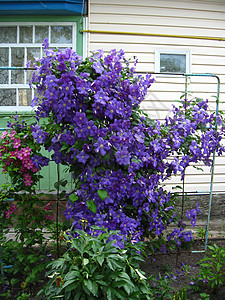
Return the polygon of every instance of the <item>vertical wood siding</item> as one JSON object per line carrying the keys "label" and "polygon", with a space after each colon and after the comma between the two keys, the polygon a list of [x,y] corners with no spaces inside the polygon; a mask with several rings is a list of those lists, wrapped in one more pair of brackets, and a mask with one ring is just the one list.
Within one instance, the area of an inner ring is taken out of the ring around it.
{"label": "vertical wood siding", "polygon": [[[126,53],[127,58],[137,56],[139,61],[137,72],[155,72],[155,51],[159,49],[178,50],[189,50],[191,55],[191,73],[212,73],[218,75],[221,81],[220,109],[225,111],[225,90],[225,41],[219,40],[206,40],[211,37],[225,38],[225,2],[221,0],[216,1],[186,0],[157,1],[151,0],[112,0],[108,1],[98,0],[90,0],[89,25],[89,30],[97,30],[142,33],[146,34],[173,35],[179,35],[184,37],[171,37],[117,34],[109,34],[89,33],[89,51],[104,49],[107,53],[111,49],[123,49]],[[185,79],[180,77],[155,76],[155,81],[141,107],[153,118],[161,120],[168,114],[168,110],[185,91]],[[211,109],[215,110],[215,98],[217,90],[217,83],[215,78],[192,77],[189,81],[188,91],[195,96],[202,97],[209,99]],[[210,169],[203,166],[203,173],[189,167],[185,180],[185,191],[209,191],[210,175]],[[214,179],[214,191],[225,191],[225,156],[216,158],[216,163]],[[167,185],[171,187],[181,183],[177,178],[173,178]],[[184,36],[206,37],[206,39],[199,39],[185,38]]]}

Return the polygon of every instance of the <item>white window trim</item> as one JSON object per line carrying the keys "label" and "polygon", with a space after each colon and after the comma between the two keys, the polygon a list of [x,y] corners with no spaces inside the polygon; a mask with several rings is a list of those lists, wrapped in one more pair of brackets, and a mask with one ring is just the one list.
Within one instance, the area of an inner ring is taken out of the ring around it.
{"label": "white window trim", "polygon": [[160,54],[177,54],[186,55],[186,74],[190,74],[191,72],[191,55],[190,50],[178,50],[160,49],[156,49],[155,52],[155,72],[157,73],[161,73],[158,75],[163,76],[174,76],[177,74],[169,74],[166,72],[160,72]]}
{"label": "white window trim", "polygon": [[[34,43],[35,37],[34,26],[49,26],[49,32],[50,30],[50,26],[72,26],[72,43],[62,44],[49,43],[50,48],[54,48],[56,47],[60,48],[71,47],[75,51],[77,47],[76,43],[77,39],[77,22],[70,22],[6,22],[0,24],[2,26],[17,26],[17,43],[1,43],[0,46],[9,48],[9,63],[8,67],[13,67],[11,64],[11,48],[14,47],[18,48],[20,47],[24,48],[29,47],[29,48],[36,47],[40,47],[41,49],[41,57],[43,56],[43,49],[41,48],[42,44],[43,43]],[[18,106],[19,98],[19,89],[30,88],[26,81],[26,73],[25,71],[24,84],[0,84],[0,89],[7,89],[12,88],[16,89],[16,106],[0,106],[0,111],[10,111],[14,112],[25,111],[31,111],[35,109],[29,106]],[[32,43],[19,43],[19,33],[18,35],[19,26],[33,26],[33,38]],[[24,63],[24,67],[26,67],[26,50],[25,52]],[[9,72],[9,82],[11,82],[11,71],[7,71]],[[34,90],[32,88],[32,99],[34,95]]]}

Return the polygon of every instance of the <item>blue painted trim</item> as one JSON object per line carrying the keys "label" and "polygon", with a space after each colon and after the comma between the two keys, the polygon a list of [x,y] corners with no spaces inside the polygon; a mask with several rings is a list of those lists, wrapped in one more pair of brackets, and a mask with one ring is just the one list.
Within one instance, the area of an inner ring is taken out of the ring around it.
{"label": "blue painted trim", "polygon": [[86,0],[55,0],[41,1],[37,0],[29,1],[4,0],[6,1],[0,0],[0,15],[78,15],[85,14],[86,8]]}

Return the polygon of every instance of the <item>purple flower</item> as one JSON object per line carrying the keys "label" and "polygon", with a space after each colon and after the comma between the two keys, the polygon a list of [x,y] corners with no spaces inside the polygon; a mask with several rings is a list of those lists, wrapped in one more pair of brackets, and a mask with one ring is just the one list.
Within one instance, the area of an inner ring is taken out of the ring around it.
{"label": "purple flower", "polygon": [[40,167],[43,167],[48,165],[50,160],[46,157],[40,156],[35,154],[32,158],[31,156],[31,159],[33,163],[36,168],[40,169]]}
{"label": "purple flower", "polygon": [[76,124],[78,127],[82,127],[82,125],[86,125],[87,123],[87,119],[85,113],[76,112],[75,117],[73,119]]}
{"label": "purple flower", "polygon": [[106,153],[106,150],[107,152],[110,148],[110,145],[108,141],[103,139],[104,138],[100,137],[98,138],[96,143],[94,143],[95,152],[98,153],[100,153],[103,157]]}
{"label": "purple flower", "polygon": [[41,127],[41,125],[40,127],[37,123],[35,126],[31,126],[32,134],[34,139],[36,139],[37,143],[44,143],[47,137],[47,133],[42,130]]}
{"label": "purple flower", "polygon": [[45,51],[48,47],[49,48],[48,38],[45,38],[42,45],[44,48]]}
{"label": "purple flower", "polygon": [[78,158],[78,162],[85,164],[89,157],[90,157],[83,149],[78,155],[76,155],[77,160]]}
{"label": "purple flower", "polygon": [[94,62],[92,66],[96,73],[102,74],[104,70],[104,68],[100,62],[98,61],[96,62]]}
{"label": "purple flower", "polygon": [[126,165],[125,166],[129,164],[130,163],[130,159],[131,157],[130,153],[126,148],[122,148],[122,149],[118,151],[115,154],[116,158],[116,162],[117,160],[118,164],[122,165]]}

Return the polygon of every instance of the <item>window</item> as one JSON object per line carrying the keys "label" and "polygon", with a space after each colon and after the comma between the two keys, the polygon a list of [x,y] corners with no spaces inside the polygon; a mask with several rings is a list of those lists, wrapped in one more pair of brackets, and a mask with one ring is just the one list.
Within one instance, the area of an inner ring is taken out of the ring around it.
{"label": "window", "polygon": [[[36,23],[5,23],[0,24],[0,67],[25,67],[28,60],[31,60],[31,68],[34,63],[36,58],[42,57],[43,55],[42,43],[45,38],[49,39],[50,48],[57,48],[63,49],[70,47],[75,50],[76,48],[76,22],[47,23],[40,22]],[[10,110],[20,110],[29,109],[30,104],[33,96],[34,91],[29,88],[29,81],[32,75],[33,71],[15,70],[0,70],[0,105],[1,109]]]}
{"label": "window", "polygon": [[159,73],[190,73],[190,52],[188,51],[178,51],[160,50],[156,50],[156,72]]}

